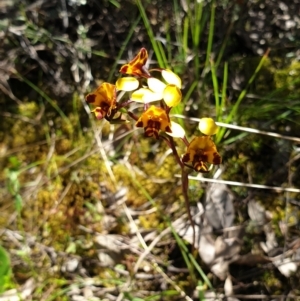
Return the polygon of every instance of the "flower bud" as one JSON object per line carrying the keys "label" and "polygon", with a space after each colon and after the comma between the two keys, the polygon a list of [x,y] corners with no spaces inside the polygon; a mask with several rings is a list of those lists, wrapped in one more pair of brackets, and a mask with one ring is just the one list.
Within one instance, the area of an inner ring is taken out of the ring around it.
{"label": "flower bud", "polygon": [[168,84],[164,90],[163,95],[163,97],[164,101],[168,107],[174,107],[178,105],[181,102],[182,96],[180,89],[176,86],[172,84],[169,85]]}
{"label": "flower bud", "polygon": [[199,124],[199,129],[203,134],[208,135],[215,135],[217,132],[219,127],[216,125],[215,121],[211,118],[201,118]]}

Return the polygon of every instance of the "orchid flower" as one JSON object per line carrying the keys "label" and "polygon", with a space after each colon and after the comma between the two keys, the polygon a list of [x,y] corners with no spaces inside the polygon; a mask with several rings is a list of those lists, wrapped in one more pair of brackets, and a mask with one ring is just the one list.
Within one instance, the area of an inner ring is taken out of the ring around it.
{"label": "orchid flower", "polygon": [[195,137],[190,143],[185,154],[184,154],[182,158],[182,162],[186,165],[193,168],[196,171],[205,173],[210,171],[206,163],[217,165],[221,164],[222,160],[217,150],[215,143],[212,141],[210,136],[201,136],[199,137]]}

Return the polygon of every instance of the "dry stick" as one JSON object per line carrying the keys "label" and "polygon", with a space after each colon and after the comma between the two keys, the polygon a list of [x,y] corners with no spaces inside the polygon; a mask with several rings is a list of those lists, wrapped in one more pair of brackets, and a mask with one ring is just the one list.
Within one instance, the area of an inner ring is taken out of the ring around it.
{"label": "dry stick", "polygon": [[[94,137],[97,145],[98,146],[98,150],[103,159],[106,170],[115,188],[117,188],[118,187],[116,178],[115,177],[111,167],[109,163],[108,157],[104,149],[104,145],[101,140],[100,136],[100,132],[99,128],[93,120],[92,122],[92,128],[94,133]],[[86,102],[83,102],[84,107],[87,113],[91,112]]]}
{"label": "dry stick", "polygon": [[[289,214],[288,213],[288,204],[290,204],[291,198],[290,192],[288,191],[284,193],[285,207],[284,212],[285,215],[284,220],[285,226],[288,225]],[[291,186],[292,186],[292,174],[293,174],[291,170],[292,161],[290,159],[287,165],[288,169],[288,185]],[[287,246],[289,228],[287,226],[286,232],[285,230],[283,234],[284,238],[284,246],[283,251],[286,252],[288,247],[288,244]]]}
{"label": "dry stick", "polygon": [[[224,123],[220,122],[216,122],[217,125],[223,127],[227,128],[241,131],[246,132],[264,135],[282,139],[287,140],[294,141],[299,143],[300,142],[300,138],[298,137],[287,136],[272,132],[264,131],[247,127],[243,127],[241,126]],[[200,119],[198,118],[193,118],[187,117],[183,115],[178,114],[174,114],[173,116],[178,118],[190,120],[191,121],[200,122]]]}
{"label": "dry stick", "polygon": [[[156,262],[151,260],[154,268],[158,273],[160,273],[167,283],[171,284],[174,288],[180,295],[182,297],[187,301],[192,301],[192,299],[188,296],[185,293],[166,273],[162,270]],[[140,242],[146,252],[150,253],[151,251],[141,235],[137,226],[131,215],[129,210],[125,203],[124,205],[123,203],[123,208],[128,219],[131,225],[135,231]],[[118,297],[116,301],[121,301],[125,293],[121,292]],[[131,279],[126,283],[129,285],[131,284]],[[151,246],[154,247],[154,246],[155,245]]]}
{"label": "dry stick", "polygon": [[5,117],[10,118],[21,120],[24,122],[26,122],[34,125],[38,125],[39,123],[39,121],[29,118],[28,117],[17,114],[13,114],[9,112],[1,112],[0,115],[1,116]]}
{"label": "dry stick", "polygon": [[[271,300],[269,299],[278,300],[286,300],[288,297],[288,300],[292,300],[293,297],[295,299],[293,300],[298,300],[298,296],[284,295],[272,295],[256,294],[250,295],[252,294],[246,295],[236,294],[238,295],[233,295],[229,296],[232,298],[245,299],[253,300],[254,299],[262,300],[260,299],[266,299]],[[215,297],[213,297],[214,299],[212,300],[215,300]],[[208,299],[212,299],[210,298],[205,298]]]}
{"label": "dry stick", "polygon": [[[258,184],[254,184],[239,182],[223,180],[206,178],[199,176],[190,176],[187,178],[194,180],[206,182],[216,183],[220,183],[233,186],[247,187],[251,188],[262,189],[267,189],[272,190],[279,193],[280,192],[291,192],[300,193],[300,189],[294,188],[288,188],[272,186],[262,185]],[[174,176],[179,178],[182,177],[181,175],[177,174]]]}
{"label": "dry stick", "polygon": [[168,227],[159,234],[151,243],[148,247],[148,248],[144,250],[144,251],[140,256],[137,261],[134,268],[134,273],[137,273],[139,268],[140,268],[141,264],[146,257],[150,254],[152,250],[156,245],[163,237],[171,232],[171,228],[169,227]]}

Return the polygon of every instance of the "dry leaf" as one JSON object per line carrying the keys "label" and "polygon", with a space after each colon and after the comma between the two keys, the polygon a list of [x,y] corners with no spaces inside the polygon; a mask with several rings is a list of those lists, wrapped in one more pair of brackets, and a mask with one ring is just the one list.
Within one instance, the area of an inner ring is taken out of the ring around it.
{"label": "dry leaf", "polygon": [[230,276],[227,276],[227,277],[224,284],[224,290],[225,296],[228,296],[226,297],[233,295],[233,286],[232,281]]}
{"label": "dry leaf", "polygon": [[210,224],[215,229],[220,229],[230,227],[233,223],[234,218],[233,195],[230,193],[225,184],[213,183],[209,188],[207,192],[206,197],[205,215]]}
{"label": "dry leaf", "polygon": [[124,243],[121,236],[117,235],[97,235],[94,240],[98,248],[97,252],[98,258],[100,262],[103,266],[113,266],[121,262],[125,254],[126,248],[124,248]]}
{"label": "dry leaf", "polygon": [[272,251],[274,252],[275,249],[278,245],[276,238],[276,236],[274,231],[272,228],[271,224],[267,224],[265,225],[264,226],[264,230],[266,237],[266,242],[260,242],[260,245],[264,252],[270,255],[269,253]]}
{"label": "dry leaf", "polygon": [[266,222],[267,221],[266,216],[266,211],[264,207],[254,200],[250,200],[248,204],[248,213],[251,220],[255,222],[256,225],[264,225]]}
{"label": "dry leaf", "polygon": [[[189,220],[186,218],[180,218],[173,223],[174,228],[181,237],[191,244],[193,244],[193,239],[194,231]],[[194,244],[195,248],[199,248],[200,242],[200,233],[203,231],[201,227],[202,225],[202,216],[204,212],[204,211],[203,207],[201,203],[197,203],[197,207],[191,207],[190,209],[191,215],[194,221],[195,225],[195,240]]]}
{"label": "dry leaf", "polygon": [[285,277],[289,277],[294,273],[297,271],[297,264],[290,259],[292,258],[285,258],[283,259],[279,259],[273,260],[273,263],[278,269]]}
{"label": "dry leaf", "polygon": [[240,243],[237,239],[233,238],[227,239],[222,237],[222,236],[218,236],[215,242],[215,257],[224,257],[224,258],[229,260],[239,253],[240,249],[241,248]]}
{"label": "dry leaf", "polygon": [[227,275],[228,275],[229,261],[224,260],[224,258],[223,257],[219,257],[214,263],[211,267],[211,271],[221,280],[223,281],[225,280]]}
{"label": "dry leaf", "polygon": [[215,243],[213,238],[212,235],[208,234],[204,234],[206,235],[201,235],[200,240],[199,253],[203,262],[204,262],[208,265],[209,265],[214,261],[215,257]]}

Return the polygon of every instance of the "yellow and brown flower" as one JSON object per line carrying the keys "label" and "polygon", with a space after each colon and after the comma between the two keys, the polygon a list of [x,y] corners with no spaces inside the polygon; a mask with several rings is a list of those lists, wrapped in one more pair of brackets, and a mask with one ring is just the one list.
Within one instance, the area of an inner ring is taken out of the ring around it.
{"label": "yellow and brown flower", "polygon": [[150,75],[148,71],[146,70],[145,65],[147,61],[148,57],[148,53],[146,49],[145,48],[141,48],[141,49],[137,55],[128,63],[122,66],[120,70],[121,73],[126,74],[133,75],[141,77],[149,77]]}
{"label": "yellow and brown flower", "polygon": [[137,121],[136,124],[137,127],[143,127],[145,132],[145,136],[148,137],[152,137],[154,136],[157,140],[159,137],[159,131],[162,131],[171,133],[171,125],[169,117],[164,109],[163,109],[159,107],[152,106],[144,112]]}
{"label": "yellow and brown flower", "polygon": [[87,103],[91,104],[95,107],[92,111],[98,119],[102,119],[110,116],[112,111],[116,108],[116,86],[112,84],[105,82],[104,82],[93,92],[88,94],[85,98]]}
{"label": "yellow and brown flower", "polygon": [[209,172],[209,168],[206,163],[217,165],[221,164],[222,159],[217,150],[215,143],[211,140],[210,136],[201,136],[199,137],[195,137],[190,143],[185,154],[184,154],[182,158],[182,162],[186,165],[192,167],[195,171],[204,173]]}

